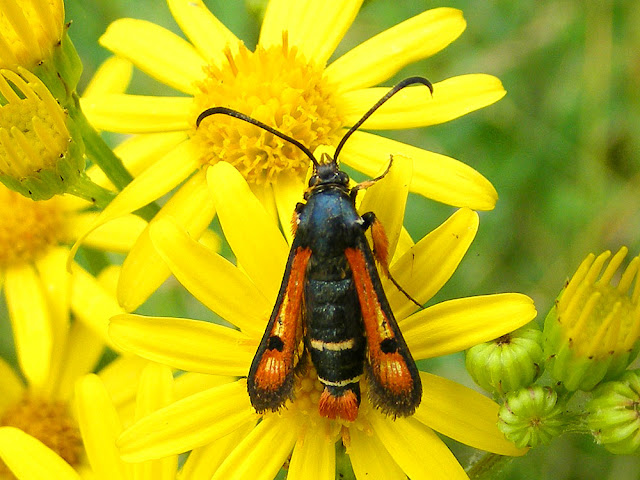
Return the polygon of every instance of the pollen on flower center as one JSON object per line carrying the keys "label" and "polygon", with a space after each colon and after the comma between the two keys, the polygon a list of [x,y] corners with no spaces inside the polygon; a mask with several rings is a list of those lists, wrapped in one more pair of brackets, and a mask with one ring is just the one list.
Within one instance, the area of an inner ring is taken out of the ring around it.
{"label": "pollen on flower center", "polygon": [[30,261],[46,251],[47,247],[56,244],[62,237],[64,233],[64,224],[63,211],[57,199],[36,202],[8,189],[0,184],[0,236],[0,268],[22,262]]}
{"label": "pollen on flower center", "polygon": [[25,397],[16,405],[6,410],[0,421],[1,426],[12,426],[18,428],[41,441],[72,466],[80,463],[82,452],[82,440],[78,429],[69,413],[67,405],[57,402],[51,402],[36,398]]}
{"label": "pollen on flower center", "polygon": [[[227,62],[221,66],[208,66],[207,78],[198,85],[200,91],[194,98],[196,116],[207,108],[218,106],[228,107],[250,116],[292,137],[313,151],[317,146],[334,143],[343,124],[337,107],[333,99],[333,90],[322,75],[322,68],[307,62],[294,47],[289,48],[285,34],[282,45],[265,49],[259,46],[254,53],[241,46],[234,56],[227,50]],[[301,177],[306,174],[309,164],[308,158],[293,145],[257,127],[223,115],[218,115],[202,123],[198,129],[193,131],[193,138],[200,146],[203,164],[212,164],[222,160],[233,164],[251,184],[269,184],[275,181],[281,172],[289,172]]]}

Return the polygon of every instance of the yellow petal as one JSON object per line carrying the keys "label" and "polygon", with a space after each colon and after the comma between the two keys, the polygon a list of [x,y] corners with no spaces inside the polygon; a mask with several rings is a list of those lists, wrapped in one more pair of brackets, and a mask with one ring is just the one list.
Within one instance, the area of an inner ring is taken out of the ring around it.
{"label": "yellow petal", "polygon": [[152,226],[151,237],[161,259],[168,266],[179,281],[197,298],[210,309],[248,334],[256,338],[260,337],[265,326],[272,304],[256,287],[244,273],[223,257],[194,241],[173,223],[167,220],[159,220]]}
{"label": "yellow petal", "polygon": [[6,268],[4,289],[19,363],[23,373],[32,388],[36,390],[42,388],[49,374],[53,339],[52,327],[46,299],[42,285],[35,270],[31,265],[25,264]]}
{"label": "yellow petal", "polygon": [[335,460],[335,440],[330,436],[324,434],[317,428],[313,427],[307,429],[297,440],[294,447],[287,477],[288,480],[304,480],[312,478],[318,480],[334,480],[336,467]]}
{"label": "yellow petal", "polygon": [[430,358],[464,350],[474,345],[494,339],[518,328],[535,318],[536,312],[532,299],[524,295],[515,293],[499,294],[464,298],[443,302],[416,313],[402,321],[402,332],[415,359]]}
{"label": "yellow petal", "polygon": [[226,162],[219,162],[207,170],[207,180],[214,196],[220,222],[226,238],[234,253],[238,263],[248,274],[258,288],[267,299],[275,299],[281,283],[288,254],[288,247],[273,218],[269,216],[249,188],[245,180],[235,168]]}
{"label": "yellow petal", "polygon": [[272,480],[275,476],[290,453],[298,435],[298,424],[288,418],[277,415],[267,415],[262,420],[244,440],[233,450],[213,476],[211,480],[238,480],[242,479],[263,480]]}
{"label": "yellow petal", "polygon": [[53,478],[57,480],[80,480],[80,476],[76,473],[74,469],[55,453],[41,442],[33,437],[14,427],[0,427],[0,458],[19,480],[39,480]]}
{"label": "yellow petal", "polygon": [[121,355],[111,362],[105,367],[101,369],[98,375],[109,394],[116,409],[120,409],[124,405],[134,400],[137,392],[138,380],[142,371],[149,362],[134,355]]}
{"label": "yellow petal", "polygon": [[204,78],[203,68],[207,63],[190,44],[175,34],[149,21],[127,18],[123,18],[113,22],[99,40],[100,44],[114,53],[131,61],[141,70],[157,80],[185,93],[194,93],[197,89],[193,83]]}
{"label": "yellow petal", "polygon": [[197,49],[202,57],[210,63],[218,64],[225,59],[224,49],[229,48],[233,54],[237,53],[238,47],[242,42],[222,23],[210,12],[201,0],[168,0],[169,7],[174,18],[187,37]]}
{"label": "yellow petal", "polygon": [[245,426],[249,422],[255,422],[258,417],[250,404],[246,388],[246,381],[237,381],[184,398],[145,417],[123,432],[117,442],[123,459],[130,462],[134,462],[163,457],[170,454],[181,453],[206,444]]}
{"label": "yellow petal", "polygon": [[130,183],[120,192],[102,212],[86,232],[76,242],[71,250],[69,263],[73,258],[79,246],[92,231],[114,219],[130,213],[154,201],[174,188],[199,167],[198,157],[191,142],[184,142],[167,154]]}
{"label": "yellow petal", "polygon": [[[459,209],[440,226],[428,234],[391,266],[391,273],[395,279],[414,299],[423,304],[433,297],[448,280],[454,272],[467,251],[476,234],[479,221],[477,213],[468,209]],[[404,294],[384,279],[383,283],[388,286],[385,290],[392,309],[397,318],[402,319],[417,309],[416,305],[408,301]]]}
{"label": "yellow petal", "polygon": [[432,430],[412,418],[397,418],[395,421],[377,412],[373,412],[368,418],[376,434],[394,459],[411,480],[443,480],[468,479],[467,475],[451,452]]}
{"label": "yellow petal", "polygon": [[385,448],[378,437],[371,432],[365,432],[357,428],[350,428],[349,432],[351,444],[348,451],[354,473],[358,479],[374,478],[383,478],[387,480],[406,480],[407,477]]}
{"label": "yellow petal", "polygon": [[125,463],[121,460],[115,442],[122,429],[120,421],[104,386],[96,375],[91,374],[84,377],[76,384],[76,399],[79,425],[84,443],[86,453],[93,470],[102,478],[117,480],[127,480],[132,478],[132,466]]}
{"label": "yellow petal", "polygon": [[497,200],[497,193],[491,183],[474,169],[452,158],[368,133],[360,131],[352,135],[346,143],[340,158],[347,164],[371,177],[388,163],[389,154],[406,156],[414,160],[414,172],[410,187],[411,191],[443,203],[459,207],[466,207],[476,210],[492,210]]}
{"label": "yellow petal", "polygon": [[390,262],[394,255],[401,232],[408,193],[413,171],[413,159],[398,155],[393,158],[393,163],[388,174],[368,189],[359,207],[359,211],[361,215],[367,212],[373,211],[385,230],[389,243],[389,250],[388,261]]}
{"label": "yellow petal", "polygon": [[[167,405],[172,401],[173,393],[173,377],[170,367],[153,363],[148,363],[141,375],[136,404],[136,418],[139,419]],[[139,480],[175,480],[178,460],[177,454],[157,460],[138,463],[134,464],[134,479]]]}
{"label": "yellow petal", "polygon": [[104,287],[103,288],[95,278],[76,264],[72,264],[72,271],[71,308],[77,319],[85,324],[110,345],[114,345],[113,344],[107,334],[108,324],[110,317],[124,312],[113,297]]}
{"label": "yellow petal", "polygon": [[279,218],[284,233],[290,245],[293,239],[292,226],[292,220],[297,203],[302,201],[304,189],[304,184],[297,175],[290,174],[284,172],[278,175],[278,180],[273,186],[273,190]]}
{"label": "yellow petal", "polygon": [[464,31],[466,24],[461,11],[450,8],[436,8],[425,12],[403,22],[379,34],[351,50],[327,67],[326,76],[342,92],[374,85],[392,76],[402,68],[407,65],[432,55],[443,49],[452,42]]}
{"label": "yellow petal", "polygon": [[192,372],[186,372],[174,379],[174,396],[176,400],[181,399],[208,389],[236,381],[236,377],[227,376],[211,375]]}
{"label": "yellow petal", "polygon": [[503,455],[523,455],[528,449],[519,449],[506,439],[497,427],[499,405],[483,395],[477,392],[450,380],[420,371],[423,388],[422,402],[412,417],[442,434],[475,448]]}
{"label": "yellow petal", "polygon": [[246,425],[229,434],[202,447],[192,450],[181,471],[181,478],[192,480],[210,480],[215,472],[224,460],[228,457],[231,452],[255,427],[255,423],[251,422]]}
{"label": "yellow petal", "polygon": [[237,330],[202,321],[181,319],[166,317],[149,317],[128,314],[113,317],[110,324],[109,333],[113,341],[124,350],[129,351],[155,362],[166,364],[182,370],[219,375],[246,375],[257,346],[257,339],[251,339]]}
{"label": "yellow petal", "polygon": [[83,93],[83,97],[88,97],[114,93],[124,93],[129,85],[133,71],[133,65],[129,60],[116,56],[112,56],[103,62],[93,76]]}
{"label": "yellow petal", "polygon": [[[91,232],[86,238],[84,243],[88,246],[101,250],[115,252],[128,252],[133,246],[139,236],[148,224],[138,216],[130,214],[113,220],[99,227]],[[87,231],[90,227],[97,219],[98,213],[94,212],[87,212],[81,214],[75,215],[68,223],[69,232],[72,238],[77,238]]]}
{"label": "yellow petal", "polygon": [[308,62],[317,64],[322,67],[331,55],[355,18],[362,4],[362,0],[325,0],[321,2],[309,0],[300,0],[293,2],[286,0],[271,0],[268,4],[261,30],[259,44],[265,48],[282,43],[282,31],[288,31],[289,45],[296,46]]}
{"label": "yellow petal", "polygon": [[25,387],[21,379],[17,375],[13,368],[4,360],[0,357],[0,391],[3,393],[0,396],[0,412],[4,412],[6,408],[18,402],[23,396],[25,391]]}
{"label": "yellow petal", "polygon": [[104,340],[97,336],[94,331],[81,322],[74,322],[70,328],[66,345],[61,350],[63,354],[58,372],[50,376],[47,387],[51,397],[64,402],[69,402],[73,395],[76,380],[93,371],[104,352],[105,344]]}
{"label": "yellow petal", "polygon": [[[433,96],[425,86],[408,87],[401,91],[376,111],[375,115],[366,121],[365,128],[374,130],[385,129],[402,129],[441,124],[496,102],[506,94],[501,82],[494,76],[482,74],[471,74],[450,78],[433,85]],[[340,105],[345,111],[345,123],[349,125],[355,124],[389,89],[385,87],[356,90],[343,93]]]}
{"label": "yellow petal", "polygon": [[180,187],[158,213],[139,237],[123,264],[117,292],[119,303],[128,311],[133,311],[145,301],[170,275],[170,270],[159,255],[152,243],[149,231],[152,224],[166,218],[170,218],[197,239],[211,222],[215,214],[215,210],[212,197],[207,186],[204,173],[199,171]]}
{"label": "yellow petal", "polygon": [[190,120],[192,116],[192,98],[186,97],[160,97],[124,94],[106,94],[102,95],[81,98],[80,103],[83,111],[93,126],[99,129],[115,132],[126,133],[144,133],[167,132],[186,130],[190,128]]}

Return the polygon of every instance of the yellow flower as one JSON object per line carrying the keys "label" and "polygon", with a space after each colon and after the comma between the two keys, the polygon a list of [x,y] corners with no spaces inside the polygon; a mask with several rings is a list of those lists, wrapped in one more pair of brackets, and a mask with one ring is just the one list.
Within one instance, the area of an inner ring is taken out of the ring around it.
{"label": "yellow flower", "polygon": [[[504,438],[496,426],[498,405],[476,392],[445,379],[421,371],[424,390],[421,404],[412,417],[391,419],[373,408],[364,394],[356,422],[351,423],[319,417],[317,404],[319,393],[312,370],[297,382],[295,399],[280,412],[257,415],[250,403],[243,378],[180,400],[144,418],[125,431],[118,442],[125,460],[137,461],[185,451],[212,443],[207,463],[215,470],[214,478],[272,479],[293,450],[288,478],[333,478],[336,440],[343,439],[358,478],[383,478],[404,473],[413,479],[466,478],[464,471],[433,430],[472,446],[504,455],[523,454]],[[207,174],[216,200],[220,222],[241,269],[195,241],[168,219],[154,223],[150,233],[155,246],[178,280],[204,304],[240,330],[193,320],[125,315],[112,319],[109,333],[116,344],[145,358],[185,370],[215,375],[246,376],[279,289],[288,252],[287,242],[274,222],[237,171],[226,163],[217,163]],[[414,245],[400,226],[413,167],[409,159],[398,157],[388,176],[369,189],[360,206],[362,211],[374,210],[389,232],[392,276],[420,303],[428,301],[451,276],[475,236],[479,216],[465,207],[454,214],[441,226]],[[529,297],[517,294],[490,295],[447,301],[417,312],[417,307],[388,282],[383,280],[390,303],[414,359],[424,359],[456,352],[507,333],[531,320],[536,312]],[[234,202],[217,202],[219,195],[238,200]]]}
{"label": "yellow flower", "polygon": [[[132,61],[139,69],[188,96],[162,97],[115,94],[83,98],[82,109],[97,128],[126,133],[156,133],[164,140],[165,155],[157,155],[157,161],[131,183],[103,213],[99,224],[141,207],[171,191],[194,173],[188,188],[205,183],[209,168],[222,160],[235,165],[267,208],[287,227],[293,207],[301,195],[309,160],[296,148],[255,127],[231,118],[217,118],[195,128],[197,115],[211,106],[227,106],[259,119],[293,137],[313,151],[318,145],[333,145],[388,89],[373,86],[386,80],[408,64],[437,53],[460,35],[466,24],[459,9],[441,8],[426,11],[368,40],[328,65],[328,60],[353,21],[360,7],[360,0],[322,2],[273,0],[268,5],[258,45],[253,53],[206,9],[202,1],[169,0],[169,8],[190,42],[150,22],[124,18],[110,25],[100,42],[116,54]],[[442,202],[481,210],[494,208],[497,195],[492,185],[476,171],[454,159],[365,132],[356,132],[346,145],[340,158],[350,166],[370,176],[380,171],[389,159],[389,153],[407,155],[415,160],[415,171],[410,189]],[[424,87],[407,88],[364,124],[370,129],[397,129],[442,123],[497,101],[505,92],[498,78],[477,74],[456,77],[435,83],[432,97]],[[118,298],[127,311],[137,307],[153,289],[145,287],[146,295],[138,294],[137,284],[149,282],[134,273],[154,263],[140,260],[147,256],[137,251],[129,262],[138,266],[135,270],[125,266]],[[144,143],[157,152],[157,139]]]}
{"label": "yellow flower", "polygon": [[31,480],[35,478],[45,478],[59,480],[78,480],[82,478],[101,480],[150,480],[175,479],[177,470],[177,456],[173,455],[162,459],[133,465],[123,462],[120,458],[115,442],[123,427],[134,415],[138,418],[168,404],[174,397],[179,398],[205,387],[210,387],[221,379],[212,382],[192,374],[182,376],[174,381],[170,368],[144,361],[137,361],[137,369],[119,370],[120,382],[130,387],[127,393],[135,412],[131,408],[125,411],[115,403],[122,400],[121,392],[112,392],[109,387],[114,375],[99,376],[92,374],[81,377],[76,384],[75,399],[79,428],[76,432],[76,441],[83,443],[89,465],[78,465],[54,448],[49,448],[46,443],[14,427],[0,425],[0,457],[19,480]]}
{"label": "yellow flower", "polygon": [[63,34],[64,10],[63,0],[46,0],[42,1],[30,0],[5,0],[0,8],[0,68],[15,68],[18,64],[30,70],[43,61],[51,57],[54,49],[61,42]]}

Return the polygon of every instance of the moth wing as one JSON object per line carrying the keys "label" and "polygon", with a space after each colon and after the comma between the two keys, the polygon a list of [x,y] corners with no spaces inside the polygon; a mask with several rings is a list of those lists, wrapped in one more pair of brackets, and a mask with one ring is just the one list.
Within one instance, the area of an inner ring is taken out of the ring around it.
{"label": "moth wing", "polygon": [[258,412],[275,411],[282,407],[286,400],[292,397],[296,362],[302,335],[301,320],[306,267],[311,256],[311,249],[295,245],[295,241],[291,250],[278,296],[268,324],[251,365],[247,380],[248,393],[252,404]]}
{"label": "moth wing", "polygon": [[417,368],[399,328],[386,298],[374,260],[373,255],[363,234],[357,241],[355,248],[346,248],[345,255],[351,268],[361,308],[367,344],[367,356],[366,371],[370,398],[373,404],[385,413],[395,416],[407,416],[413,414],[420,402],[422,394],[422,386]]}

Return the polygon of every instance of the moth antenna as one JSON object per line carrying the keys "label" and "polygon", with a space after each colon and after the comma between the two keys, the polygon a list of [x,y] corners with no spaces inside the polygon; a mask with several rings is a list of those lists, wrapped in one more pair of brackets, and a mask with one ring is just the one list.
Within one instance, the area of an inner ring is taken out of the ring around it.
{"label": "moth antenna", "polygon": [[408,86],[415,84],[422,84],[428,87],[432,95],[433,93],[433,87],[430,81],[423,77],[416,76],[405,79],[397,84],[388,92],[374,105],[365,113],[361,119],[352,126],[342,138],[337,147],[334,154],[334,161],[337,161],[338,156],[346,141],[377,109],[399,91]]}
{"label": "moth antenna", "polygon": [[298,147],[305,155],[309,157],[315,167],[318,167],[318,162],[308,148],[298,141],[291,137],[271,127],[262,122],[242,113],[232,109],[224,107],[212,107],[205,110],[197,117],[196,124],[197,129],[202,121],[209,116],[216,114],[224,114],[239,119],[256,126]]}

